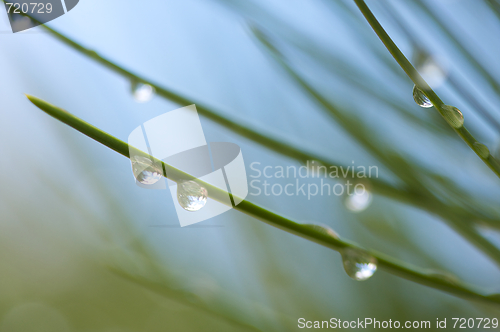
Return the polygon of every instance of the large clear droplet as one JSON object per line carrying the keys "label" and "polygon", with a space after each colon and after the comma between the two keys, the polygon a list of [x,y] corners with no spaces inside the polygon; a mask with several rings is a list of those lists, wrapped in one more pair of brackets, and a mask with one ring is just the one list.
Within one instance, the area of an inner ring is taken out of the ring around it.
{"label": "large clear droplet", "polygon": [[333,238],[338,239],[340,238],[338,234],[331,228],[328,226],[321,224],[304,224],[304,226],[308,227],[315,230],[316,231],[320,232]]}
{"label": "large clear droplet", "polygon": [[347,195],[344,202],[347,209],[353,212],[360,212],[368,208],[372,201],[372,194],[365,188],[361,191],[356,189],[351,195]]}
{"label": "large clear droplet", "polygon": [[142,184],[146,185],[150,185],[154,184],[160,180],[163,176],[163,172],[161,167],[154,165],[152,161],[145,157],[137,156],[133,156],[131,159],[133,172],[136,180]]}
{"label": "large clear droplet", "polygon": [[476,153],[483,159],[487,159],[489,157],[490,153],[488,147],[483,144],[479,142],[475,142],[473,145],[473,148]]}
{"label": "large clear droplet", "polygon": [[132,85],[132,93],[135,100],[140,103],[144,103],[150,101],[154,95],[155,91],[154,87],[148,84],[133,82]]}
{"label": "large clear droplet", "polygon": [[377,268],[377,262],[376,258],[375,258],[364,251],[359,249],[344,248],[341,253],[343,261],[343,265],[345,270],[349,277],[355,280],[360,281],[367,280],[376,272]]}
{"label": "large clear droplet", "polygon": [[461,128],[464,124],[464,118],[462,113],[458,108],[448,105],[444,105],[443,107],[442,105],[443,115],[445,119],[453,128],[457,129]]}
{"label": "large clear droplet", "polygon": [[427,108],[433,107],[433,105],[430,101],[428,97],[424,94],[422,90],[417,87],[418,86],[414,85],[413,90],[413,98],[414,100],[420,107]]}
{"label": "large clear droplet", "polygon": [[208,196],[208,191],[203,187],[194,181],[186,181],[178,183],[177,188],[177,195],[178,201],[182,208],[188,211],[194,212],[199,210],[204,207],[207,202]]}

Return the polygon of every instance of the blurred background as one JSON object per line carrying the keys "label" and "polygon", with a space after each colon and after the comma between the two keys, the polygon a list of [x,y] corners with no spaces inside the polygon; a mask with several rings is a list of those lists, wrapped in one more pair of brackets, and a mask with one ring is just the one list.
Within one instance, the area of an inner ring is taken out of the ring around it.
{"label": "blurred background", "polygon": [[[496,317],[498,308],[468,301],[398,278],[380,269],[367,281],[357,282],[346,276],[339,253],[271,227],[233,210],[192,227],[180,228],[168,190],[143,190],[134,183],[130,161],[42,113],[25,98],[25,93],[45,99],[125,141],[132,130],[153,117],[183,106],[156,96],[140,95],[127,80],[63,44],[40,27],[12,35],[5,12],[0,12],[0,148],[2,152],[0,179],[0,332],[37,331],[133,332],[138,331],[296,331],[298,318],[310,320],[373,318],[380,320],[434,320],[455,317]],[[472,218],[473,227],[499,248],[500,238],[495,221],[500,225],[500,181],[432,109],[421,108],[412,100],[412,84],[386,50],[350,0],[253,0],[117,1],[84,0],[68,14],[48,24],[83,45],[133,71],[212,108],[227,117],[276,136],[291,144],[346,165],[379,166],[379,177],[395,186],[421,184],[445,206],[461,206]],[[462,109],[468,129],[498,156],[500,126],[499,101],[500,4],[494,0],[366,1],[394,40],[447,103]],[[341,196],[247,196],[248,200],[299,222],[327,224],[343,237],[415,265],[451,274],[490,293],[500,293],[498,265],[440,218],[418,207],[375,194],[372,200],[354,208]],[[236,142],[242,149],[248,175],[255,175],[249,165],[258,161],[263,166],[302,166],[297,160],[282,156],[202,117],[201,121],[208,142]],[[269,183],[288,183],[288,179],[269,179]]]}

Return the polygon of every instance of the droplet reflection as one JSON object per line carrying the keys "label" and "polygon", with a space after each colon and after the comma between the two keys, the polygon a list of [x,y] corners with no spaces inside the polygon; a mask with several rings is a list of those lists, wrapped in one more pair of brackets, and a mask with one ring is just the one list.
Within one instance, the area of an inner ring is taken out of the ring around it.
{"label": "droplet reflection", "polygon": [[356,190],[351,195],[347,195],[344,202],[347,209],[353,212],[360,212],[368,208],[372,201],[372,195],[365,187],[362,191]]}
{"label": "droplet reflection", "polygon": [[135,100],[140,103],[144,103],[150,101],[154,95],[155,91],[154,87],[148,84],[134,82],[133,84],[132,82],[132,93]]}
{"label": "droplet reflection", "polygon": [[159,166],[155,166],[151,160],[145,157],[137,156],[132,156],[131,160],[132,164],[133,173],[137,181],[145,185],[150,185],[154,184],[160,180],[163,176],[163,171]]}
{"label": "droplet reflection", "polygon": [[490,155],[490,151],[489,151],[488,147],[483,144],[479,142],[475,142],[473,145],[473,148],[476,153],[483,159],[487,159]]}
{"label": "droplet reflection", "polygon": [[413,91],[413,98],[414,100],[420,107],[427,108],[433,107],[433,105],[430,101],[428,97],[424,94],[422,90],[420,89],[415,85],[414,84]]}
{"label": "droplet reflection", "polygon": [[443,116],[445,119],[450,125],[451,126],[456,129],[460,129],[464,124],[464,118],[462,112],[457,108],[449,105],[445,105],[441,107],[443,111]]}
{"label": "droplet reflection", "polygon": [[359,249],[350,248],[346,248],[341,251],[343,263],[344,268],[349,277],[355,280],[359,281],[363,281],[368,279],[376,272],[377,268],[377,260],[366,252]]}
{"label": "droplet reflection", "polygon": [[188,211],[193,212],[197,211],[204,207],[207,202],[208,196],[208,191],[203,187],[194,181],[186,181],[178,183],[177,188],[177,195],[178,201],[182,208]]}

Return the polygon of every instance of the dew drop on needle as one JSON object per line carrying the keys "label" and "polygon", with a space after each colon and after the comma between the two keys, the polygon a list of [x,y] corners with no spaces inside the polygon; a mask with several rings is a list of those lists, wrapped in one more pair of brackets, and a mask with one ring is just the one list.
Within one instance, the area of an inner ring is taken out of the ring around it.
{"label": "dew drop on needle", "polygon": [[414,84],[413,91],[413,98],[414,100],[420,107],[427,108],[433,107],[433,105],[430,101],[428,97],[424,94],[422,90],[420,89],[415,85]]}
{"label": "dew drop on needle", "polygon": [[307,224],[304,224],[304,226],[308,227],[314,230],[329,236],[333,238],[338,239],[340,238],[338,234],[331,228],[328,226],[321,224],[316,224],[311,223]]}
{"label": "dew drop on needle", "polygon": [[145,157],[138,156],[134,156],[131,158],[133,173],[137,181],[145,185],[150,185],[154,184],[160,180],[163,176],[163,172],[161,168],[154,165],[152,161]]}
{"label": "dew drop on needle", "polygon": [[208,197],[208,193],[207,189],[203,187],[194,181],[184,181],[177,184],[177,195],[178,201],[182,208],[188,211],[194,212],[199,210],[204,207],[207,202]]}
{"label": "dew drop on needle", "polygon": [[464,118],[462,113],[458,108],[448,105],[444,105],[443,107],[442,105],[443,116],[445,119],[450,125],[451,126],[456,129],[460,129],[464,124]]}
{"label": "dew drop on needle", "polygon": [[372,201],[372,194],[365,188],[362,192],[356,191],[350,195],[347,195],[344,201],[344,203],[347,209],[353,212],[359,212],[363,211],[369,207]]}
{"label": "dew drop on needle", "polygon": [[479,142],[475,142],[473,145],[473,149],[482,159],[486,159],[490,156],[490,152],[487,146]]}
{"label": "dew drop on needle", "polygon": [[366,252],[362,250],[358,249],[350,248],[346,248],[341,251],[343,263],[344,268],[348,276],[355,280],[360,281],[367,280],[376,272],[377,268],[377,260]]}
{"label": "dew drop on needle", "polygon": [[140,103],[144,103],[150,101],[154,95],[155,91],[154,87],[148,84],[133,82],[131,88],[133,96],[136,101]]}

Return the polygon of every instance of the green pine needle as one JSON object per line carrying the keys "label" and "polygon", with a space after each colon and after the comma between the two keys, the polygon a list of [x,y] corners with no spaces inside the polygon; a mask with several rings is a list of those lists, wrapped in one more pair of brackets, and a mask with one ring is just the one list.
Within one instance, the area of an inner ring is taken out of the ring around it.
{"label": "green pine needle", "polygon": [[[377,259],[379,268],[402,278],[455,295],[462,298],[493,304],[500,305],[500,296],[494,295],[485,295],[472,287],[443,274],[437,274],[432,271],[415,267],[378,252],[371,250],[367,252]],[[244,200],[234,208],[239,211],[272,226],[339,252],[346,248],[365,250],[352,242],[331,236],[314,228],[293,221],[276,213],[270,211],[248,201]],[[89,137],[128,158],[130,148],[128,144],[88,123],[64,110],[35,97],[27,95],[28,99],[36,106],[51,116]],[[161,162],[170,180],[177,181],[195,178],[188,174],[183,172],[148,155],[155,162]],[[226,197],[230,194],[212,185],[196,180],[207,189],[210,198],[223,202],[220,197]],[[140,154],[144,152],[137,150]]]}

